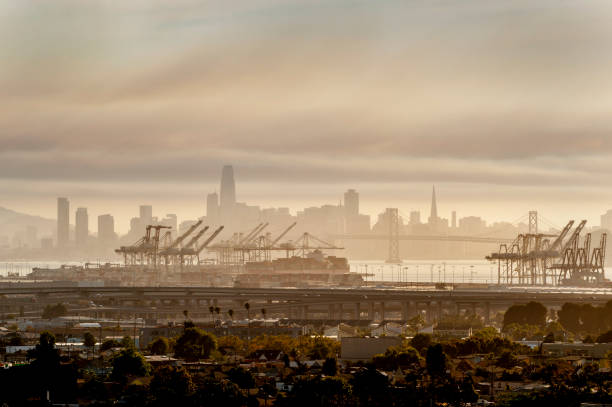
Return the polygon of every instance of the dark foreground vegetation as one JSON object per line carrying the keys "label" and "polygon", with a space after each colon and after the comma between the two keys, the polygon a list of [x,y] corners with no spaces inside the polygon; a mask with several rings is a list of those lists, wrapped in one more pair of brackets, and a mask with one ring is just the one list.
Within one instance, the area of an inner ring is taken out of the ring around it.
{"label": "dark foreground vegetation", "polygon": [[[483,327],[464,339],[441,338],[419,333],[369,360],[351,363],[338,360],[341,350],[339,341],[318,336],[259,336],[248,341],[232,336],[217,337],[187,322],[181,334],[173,338],[159,337],[144,350],[137,350],[129,338],[105,341],[98,349],[91,334],[85,336],[85,346],[93,348],[84,355],[61,355],[55,344],[55,336],[43,331],[35,348],[27,353],[27,363],[0,370],[0,402],[10,406],[47,405],[51,402],[98,406],[122,405],[137,406],[260,406],[466,406],[490,400],[499,406],[578,406],[582,403],[612,403],[611,354],[598,358],[550,355],[543,350],[543,345],[528,347],[512,339],[517,332],[538,335],[543,343],[569,337],[612,342],[612,332],[602,330],[610,327],[609,315],[610,302],[604,308],[565,304],[553,322],[547,309],[536,303],[511,307],[504,316],[502,334],[492,327]],[[598,322],[589,326],[591,312]]]}

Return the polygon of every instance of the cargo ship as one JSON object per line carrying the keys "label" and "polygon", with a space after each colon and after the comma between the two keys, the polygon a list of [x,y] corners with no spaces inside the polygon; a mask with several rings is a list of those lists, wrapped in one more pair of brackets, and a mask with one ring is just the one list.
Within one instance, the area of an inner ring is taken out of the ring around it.
{"label": "cargo ship", "polygon": [[346,258],[333,256],[326,256],[319,250],[315,250],[302,257],[296,256],[265,261],[253,262],[246,262],[244,271],[236,276],[234,287],[257,288],[292,287],[306,288],[313,287],[354,287],[359,286],[364,282],[360,274],[350,272],[350,268]]}

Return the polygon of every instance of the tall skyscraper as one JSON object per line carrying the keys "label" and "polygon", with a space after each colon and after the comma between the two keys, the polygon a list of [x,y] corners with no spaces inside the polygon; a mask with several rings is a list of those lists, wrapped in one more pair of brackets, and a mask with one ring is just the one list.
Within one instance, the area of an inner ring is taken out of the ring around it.
{"label": "tall skyscraper", "polygon": [[140,220],[143,227],[145,227],[148,225],[152,223],[153,216],[152,215],[152,206],[150,205],[142,205],[141,204],[139,214],[140,212]]}
{"label": "tall skyscraper", "polygon": [[430,217],[429,219],[430,223],[434,223],[431,221],[434,221],[438,219],[437,206],[435,189],[435,185],[432,190],[432,197],[431,204]]}
{"label": "tall skyscraper", "polygon": [[457,228],[457,222],[456,211],[452,211],[451,222],[451,226],[453,229]]}
{"label": "tall skyscraper", "polygon": [[114,229],[114,218],[110,214],[98,215],[98,240],[101,245],[106,245],[114,241],[116,236]]}
{"label": "tall skyscraper", "polygon": [[354,217],[359,215],[359,194],[353,189],[348,189],[344,194],[344,199],[345,213],[347,217]]}
{"label": "tall skyscraper", "polygon": [[235,185],[233,167],[230,165],[225,165],[222,170],[222,173],[220,189],[220,213],[224,221],[228,219],[232,215],[236,202]]}
{"label": "tall skyscraper", "polygon": [[75,242],[77,247],[82,247],[86,246],[88,238],[89,233],[88,226],[88,217],[87,208],[82,207],[77,209],[75,219]]}
{"label": "tall skyscraper", "polygon": [[218,194],[215,192],[207,195],[206,204],[206,216],[210,221],[214,221],[218,218],[219,212],[219,201]]}
{"label": "tall skyscraper", "polygon": [[63,248],[68,246],[69,238],[69,202],[67,198],[61,197],[57,199],[57,246]]}

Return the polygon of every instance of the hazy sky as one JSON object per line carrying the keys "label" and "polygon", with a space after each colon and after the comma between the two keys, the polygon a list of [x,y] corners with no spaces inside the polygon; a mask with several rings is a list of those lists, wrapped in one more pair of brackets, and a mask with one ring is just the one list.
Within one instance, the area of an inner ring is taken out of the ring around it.
{"label": "hazy sky", "polygon": [[90,217],[113,212],[123,232],[140,203],[153,203],[156,216],[174,211],[182,219],[204,214],[204,194],[217,188],[222,164],[234,163],[240,200],[264,206],[302,206],[338,202],[346,187],[360,190],[363,211],[374,215],[388,206],[427,211],[432,183],[438,185],[440,215],[481,215],[489,220],[514,220],[533,207],[560,225],[568,218],[586,218],[596,224],[600,213],[612,206],[612,5],[611,1],[530,0],[444,0],[334,1],[302,0],[195,1],[187,0],[73,1],[5,0],[0,3],[0,206],[55,217],[55,196],[68,196],[73,206],[89,206]]}

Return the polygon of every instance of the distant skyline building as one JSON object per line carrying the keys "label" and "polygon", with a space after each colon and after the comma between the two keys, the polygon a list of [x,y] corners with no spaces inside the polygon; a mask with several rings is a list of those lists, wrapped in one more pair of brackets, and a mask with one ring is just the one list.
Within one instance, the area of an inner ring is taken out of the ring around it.
{"label": "distant skyline building", "polygon": [[452,211],[451,218],[451,226],[453,229],[457,228],[457,220],[456,211]]}
{"label": "distant skyline building", "polygon": [[605,214],[601,215],[600,220],[600,227],[603,229],[611,230],[612,232],[612,209],[608,210]]}
{"label": "distant skyline building", "polygon": [[151,224],[153,219],[152,212],[152,206],[150,205],[140,205],[139,210],[140,219],[143,227],[146,227],[146,225]]}
{"label": "distant skyline building", "polygon": [[61,248],[67,247],[69,242],[69,202],[67,198],[63,197],[59,197],[57,200],[57,246]]}
{"label": "distant skyline building", "polygon": [[345,212],[348,217],[354,217],[359,215],[359,193],[354,189],[348,189],[344,194],[344,200]]}
{"label": "distant skyline building", "polygon": [[82,247],[86,246],[88,238],[89,233],[88,224],[88,215],[87,208],[81,207],[77,209],[75,217],[75,242],[77,247]]}
{"label": "distant skyline building", "polygon": [[411,211],[410,214],[409,223],[412,225],[417,225],[421,224],[420,213],[420,211]]}
{"label": "distant skyline building", "polygon": [[112,215],[108,214],[98,215],[98,239],[100,243],[104,245],[110,243],[114,241],[116,237],[114,227],[114,219]]}
{"label": "distant skyline building", "polygon": [[207,194],[206,203],[206,216],[209,220],[214,221],[218,218],[219,214],[219,195],[215,192]]}
{"label": "distant skyline building", "polygon": [[436,197],[435,186],[432,187],[432,192],[431,207],[430,212],[429,223],[436,223],[434,222],[438,219],[437,204]]}
{"label": "distant skyline building", "polygon": [[160,225],[167,226],[171,227],[171,231],[174,236],[177,232],[177,225],[178,223],[176,214],[166,214],[166,217],[159,222]]}
{"label": "distant skyline building", "polygon": [[36,227],[29,224],[26,228],[25,235],[25,240],[28,247],[32,248],[38,246],[37,237],[37,232],[38,232]]}
{"label": "distant skyline building", "polygon": [[236,203],[236,196],[234,174],[233,167],[230,165],[225,165],[222,170],[220,189],[220,201],[219,207],[221,216],[223,221],[227,221],[233,214]]}

